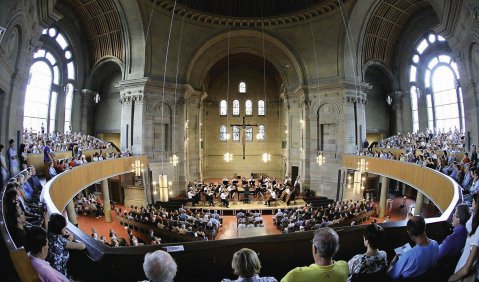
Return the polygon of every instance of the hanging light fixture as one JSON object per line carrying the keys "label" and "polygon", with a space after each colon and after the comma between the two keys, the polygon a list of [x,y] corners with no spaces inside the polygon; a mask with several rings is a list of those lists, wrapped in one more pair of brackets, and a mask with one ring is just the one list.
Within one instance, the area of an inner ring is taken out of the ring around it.
{"label": "hanging light fixture", "polygon": [[[175,83],[174,97],[173,112],[173,126],[175,125],[176,115],[177,94],[178,80],[179,63],[181,47],[182,31],[183,33],[184,16],[186,15],[183,15],[182,21],[178,46],[178,51],[176,68]],[[172,164],[175,168],[177,165],[179,160],[178,157],[175,152],[176,145],[175,140],[175,131],[173,128],[172,144],[173,148],[172,149],[173,154],[170,158],[170,164]]]}
{"label": "hanging light fixture", "polygon": [[[267,153],[266,134],[266,115],[267,105],[266,84],[266,67],[265,52],[264,27],[263,8],[263,4],[262,6],[261,4],[262,22],[262,42],[263,64],[263,82],[264,104],[264,116],[263,114],[264,122],[264,127],[262,139],[263,139],[264,147],[264,152],[262,155],[262,160],[265,164],[272,160],[271,159],[271,155]],[[265,2],[263,0],[262,4]]]}
{"label": "hanging light fixture", "polygon": [[358,170],[360,174],[365,173],[368,169],[368,162],[363,158],[361,158],[358,162]]}
{"label": "hanging light fixture", "polygon": [[140,177],[141,176],[141,172],[143,169],[143,165],[140,161],[139,159],[136,159],[134,163],[133,165],[132,163],[133,171],[134,172],[136,177]]}
{"label": "hanging light fixture", "polygon": [[[173,8],[171,12],[171,17],[168,37],[165,55],[165,59],[163,75],[162,95],[161,120],[164,120],[165,96],[166,74],[168,59],[170,41],[173,22],[176,6],[177,1],[175,0]],[[161,175],[159,175],[159,183],[160,201],[164,202],[168,202],[168,183],[167,176],[164,172],[164,154],[161,154]],[[156,0],[155,0],[154,5],[156,5]],[[150,22],[151,24],[151,16],[150,18]],[[149,31],[150,24],[148,30]],[[153,15],[153,10],[152,13]]]}
{"label": "hanging light fixture", "polygon": [[325,164],[325,158],[324,154],[320,154],[322,153],[320,152],[317,153],[316,161],[319,166],[321,166],[324,162]]}
{"label": "hanging light fixture", "polygon": [[393,101],[390,95],[388,95],[386,99],[387,104],[390,106],[391,105]]}
{"label": "hanging light fixture", "polygon": [[98,92],[97,92],[95,96],[94,97],[94,102],[97,104],[100,102],[101,98]]}
{"label": "hanging light fixture", "polygon": [[[226,96],[226,100],[227,106],[229,102],[230,77],[230,27],[228,22],[227,48],[227,85]],[[224,155],[224,161],[229,163],[233,161],[233,154],[229,152],[229,145],[230,133],[229,135],[228,130],[227,128],[226,139],[226,152]],[[227,109],[226,116],[228,126],[229,124],[229,113]],[[227,107],[228,110],[228,106]]]}

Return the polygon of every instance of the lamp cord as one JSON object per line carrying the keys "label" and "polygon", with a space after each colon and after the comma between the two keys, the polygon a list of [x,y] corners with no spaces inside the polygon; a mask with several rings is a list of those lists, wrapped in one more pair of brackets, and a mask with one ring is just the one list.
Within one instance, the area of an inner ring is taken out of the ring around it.
{"label": "lamp cord", "polygon": [[[162,122],[164,122],[163,117],[164,119],[164,111],[165,103],[164,105],[165,95],[166,74],[166,72],[168,60],[169,47],[170,41],[173,22],[175,11],[177,1],[175,0],[174,5],[172,11],[169,30],[168,38],[167,43],[165,58],[164,70],[163,75],[162,96],[161,118]],[[164,154],[165,153],[161,154],[162,172],[162,176],[164,173]],[[166,149],[166,144],[164,144],[164,145]]]}

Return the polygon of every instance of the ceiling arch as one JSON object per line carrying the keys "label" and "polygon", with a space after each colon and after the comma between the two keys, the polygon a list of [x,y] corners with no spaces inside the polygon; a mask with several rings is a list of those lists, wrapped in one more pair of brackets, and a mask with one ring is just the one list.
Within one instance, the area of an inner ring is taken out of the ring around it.
{"label": "ceiling arch", "polygon": [[394,64],[394,52],[397,41],[406,23],[411,19],[413,15],[425,8],[431,7],[429,1],[425,0],[383,0],[378,2],[367,24],[364,38],[362,63],[365,64],[369,61],[375,59],[383,62],[390,70]]}
{"label": "ceiling arch", "polygon": [[91,53],[91,61],[94,66],[99,61],[105,57],[117,57],[123,64],[125,61],[125,53],[120,16],[116,6],[115,5],[112,0],[66,0],[67,3],[73,8],[80,18],[81,21],[86,32]]}

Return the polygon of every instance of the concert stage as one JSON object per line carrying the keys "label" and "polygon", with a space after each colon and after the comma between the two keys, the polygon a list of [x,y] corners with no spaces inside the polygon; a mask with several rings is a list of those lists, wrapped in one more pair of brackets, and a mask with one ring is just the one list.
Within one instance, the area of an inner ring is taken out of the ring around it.
{"label": "concert stage", "polygon": [[303,199],[298,199],[292,202],[288,206],[282,201],[271,202],[271,206],[264,205],[264,202],[257,200],[251,199],[250,203],[245,204],[241,201],[230,201],[229,208],[227,208],[217,201],[214,202],[215,206],[209,206],[207,202],[201,201],[193,207],[192,207],[190,202],[185,206],[192,208],[198,208],[218,210],[221,215],[236,215],[236,212],[240,210],[259,210],[263,214],[270,214],[274,215],[278,208],[284,209],[288,208],[290,209],[294,209],[299,207],[303,207],[306,203]]}

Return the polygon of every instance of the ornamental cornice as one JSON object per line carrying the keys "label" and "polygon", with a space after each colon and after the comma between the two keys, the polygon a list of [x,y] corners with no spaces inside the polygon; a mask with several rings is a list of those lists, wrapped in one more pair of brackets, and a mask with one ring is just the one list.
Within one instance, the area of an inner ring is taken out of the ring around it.
{"label": "ornamental cornice", "polygon": [[347,104],[350,104],[355,103],[364,105],[367,104],[367,99],[364,97],[359,97],[361,96],[356,97],[352,96],[345,96],[347,97],[343,97],[343,102]]}
{"label": "ornamental cornice", "polygon": [[143,90],[138,90],[136,91],[130,91],[124,92],[120,94],[119,102],[122,104],[131,104],[135,102],[136,103],[142,103],[144,99],[144,95]]}
{"label": "ornamental cornice", "polygon": [[[254,27],[261,27],[263,23],[265,27],[288,25],[311,21],[311,19],[317,18],[327,14],[339,8],[338,1],[333,0],[322,3],[300,12],[297,12],[293,14],[266,18],[263,19],[259,18],[249,18],[227,17],[205,13],[190,9],[177,5],[175,13],[179,16],[194,21],[200,22],[204,24],[219,25],[238,27],[245,27],[249,28]],[[157,2],[161,9],[171,12],[174,6],[174,1],[170,0],[161,0]],[[351,1],[349,0],[343,0],[344,3]]]}

